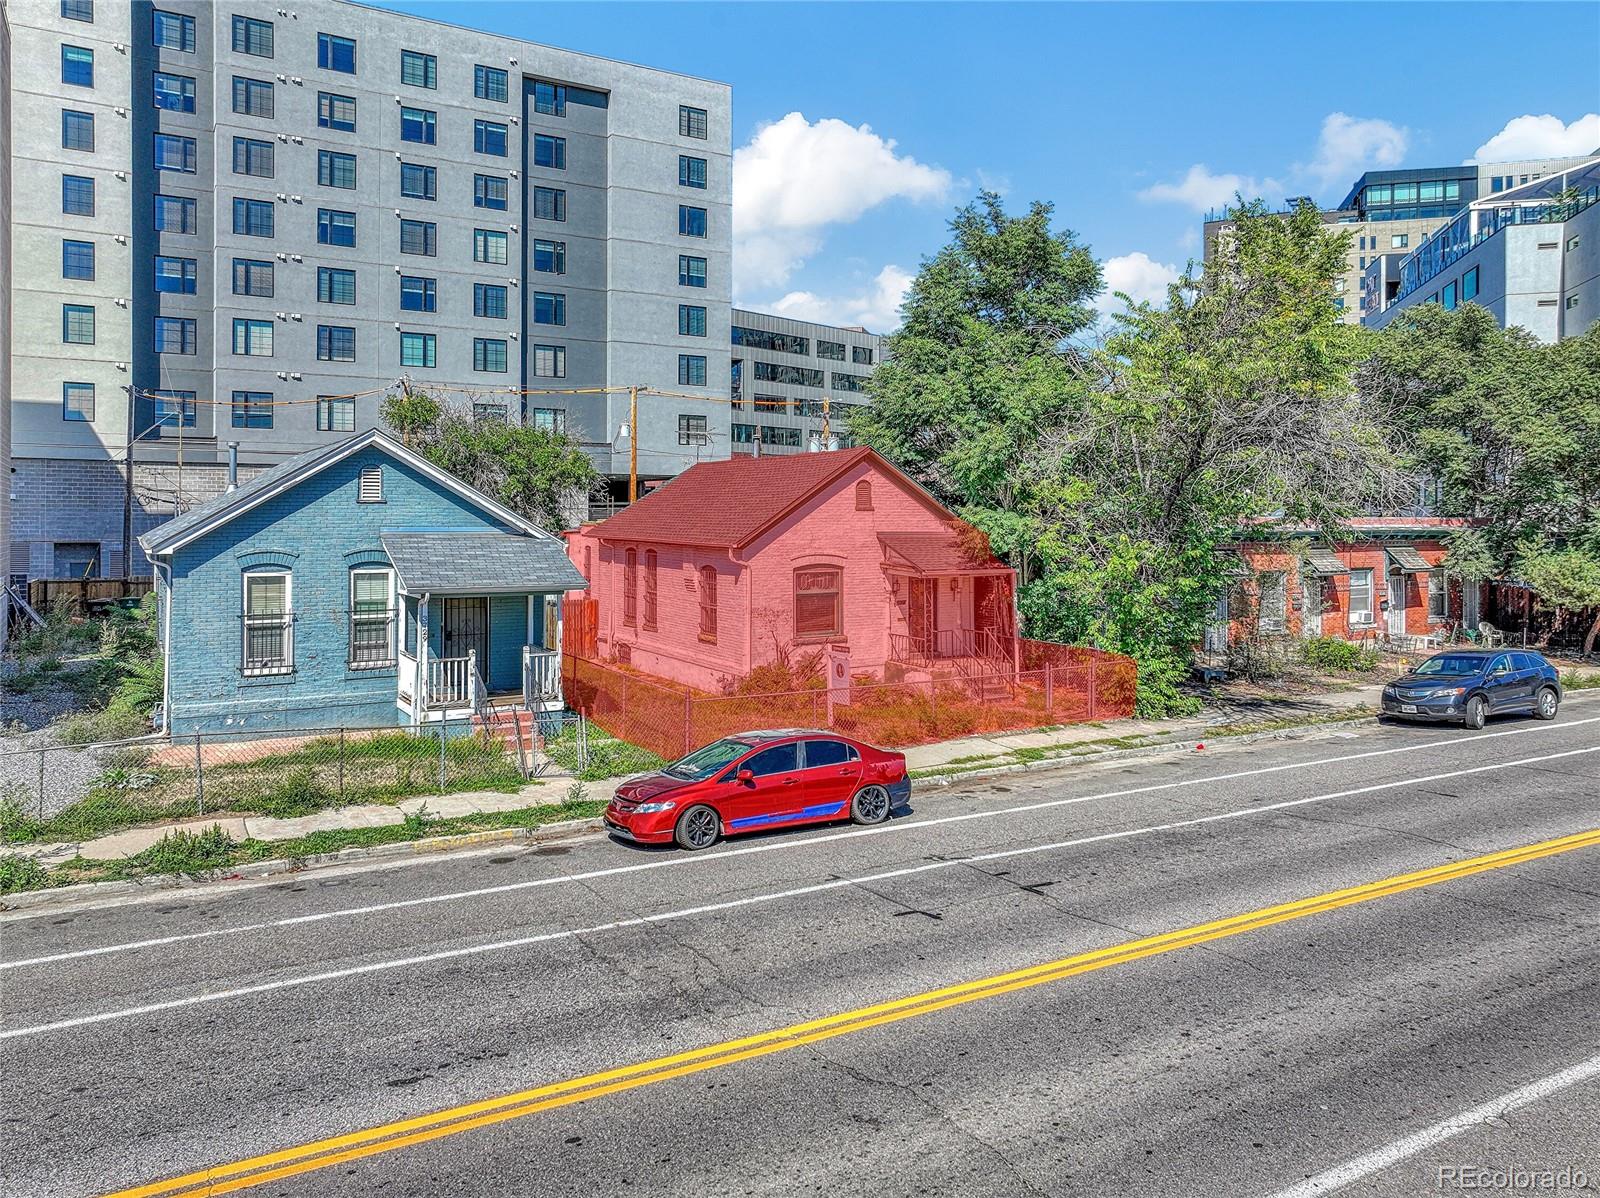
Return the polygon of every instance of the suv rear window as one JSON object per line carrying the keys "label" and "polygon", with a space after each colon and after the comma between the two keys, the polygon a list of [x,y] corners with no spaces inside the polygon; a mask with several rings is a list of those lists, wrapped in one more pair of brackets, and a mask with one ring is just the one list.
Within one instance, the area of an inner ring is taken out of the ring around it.
{"label": "suv rear window", "polygon": [[1538,670],[1543,668],[1544,663],[1534,654],[1518,652],[1512,655],[1516,668],[1520,670]]}

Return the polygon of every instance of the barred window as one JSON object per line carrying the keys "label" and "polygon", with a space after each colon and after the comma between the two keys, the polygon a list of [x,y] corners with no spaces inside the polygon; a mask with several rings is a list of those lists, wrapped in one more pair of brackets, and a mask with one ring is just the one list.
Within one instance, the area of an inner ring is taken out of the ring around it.
{"label": "barred window", "polygon": [[290,574],[257,572],[245,574],[241,672],[250,676],[291,673],[294,667],[292,638],[293,620],[290,604]]}
{"label": "barred window", "polygon": [[392,572],[387,569],[358,569],[351,572],[351,592],[349,664],[354,669],[387,667],[395,663],[395,613],[391,598],[393,587]]}

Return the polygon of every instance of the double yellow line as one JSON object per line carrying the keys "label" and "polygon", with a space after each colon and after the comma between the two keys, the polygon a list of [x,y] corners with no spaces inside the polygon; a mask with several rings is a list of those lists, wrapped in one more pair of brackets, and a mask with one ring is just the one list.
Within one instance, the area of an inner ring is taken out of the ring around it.
{"label": "double yellow line", "polygon": [[608,1095],[796,1048],[805,1045],[1114,966],[1484,872],[1600,845],[1600,828],[1589,831],[1380,880],[1064,958],[665,1057],[442,1110],[115,1192],[106,1198],[189,1198],[224,1194]]}

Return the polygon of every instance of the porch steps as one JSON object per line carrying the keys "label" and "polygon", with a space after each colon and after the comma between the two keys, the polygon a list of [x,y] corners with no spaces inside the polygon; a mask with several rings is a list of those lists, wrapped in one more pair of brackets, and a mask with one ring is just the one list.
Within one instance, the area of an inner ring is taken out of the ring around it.
{"label": "porch steps", "polygon": [[474,717],[474,726],[500,740],[511,750],[531,750],[535,747],[536,727],[534,715],[525,709],[491,706],[486,713]]}

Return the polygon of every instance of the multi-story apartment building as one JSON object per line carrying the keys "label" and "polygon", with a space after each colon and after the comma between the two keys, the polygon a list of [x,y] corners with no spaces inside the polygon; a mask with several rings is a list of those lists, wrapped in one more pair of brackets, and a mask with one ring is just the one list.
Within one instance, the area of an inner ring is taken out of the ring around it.
{"label": "multi-story apartment building", "polygon": [[[7,634],[10,604],[9,587],[11,567],[10,495],[13,487],[10,446],[12,290],[11,263],[11,155],[0,153],[0,640]],[[9,78],[11,74],[10,32],[7,8],[0,6],[0,75]],[[0,84],[0,145],[11,146],[10,89]]]}
{"label": "multi-story apartment building", "polygon": [[1469,205],[1397,263],[1373,263],[1367,292],[1375,301],[1362,322],[1370,327],[1383,328],[1401,313],[1424,303],[1439,303],[1448,310],[1470,302],[1488,309],[1503,327],[1520,326],[1547,343],[1580,334],[1600,319],[1600,158],[1600,154],[1562,169],[1546,169],[1525,183],[1493,191]]}
{"label": "multi-story apartment building", "polygon": [[18,0],[10,5],[10,62],[4,73],[14,191],[30,200],[8,212],[15,303],[6,406],[13,422],[13,573],[120,572],[125,461],[133,448],[133,534],[220,488],[231,441],[246,472],[375,424],[383,397],[402,385],[576,437],[609,475],[627,474],[629,386],[671,392],[639,406],[640,472],[676,473],[681,417],[698,417],[727,444],[730,317],[730,96],[728,86],[334,0],[308,0],[288,10],[231,0]]}
{"label": "multi-story apartment building", "polygon": [[851,444],[849,428],[851,413],[866,402],[866,382],[883,355],[883,338],[858,327],[837,327],[735,308],[732,314],[730,389],[732,411],[730,450],[732,454],[789,453]]}

